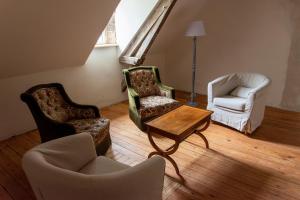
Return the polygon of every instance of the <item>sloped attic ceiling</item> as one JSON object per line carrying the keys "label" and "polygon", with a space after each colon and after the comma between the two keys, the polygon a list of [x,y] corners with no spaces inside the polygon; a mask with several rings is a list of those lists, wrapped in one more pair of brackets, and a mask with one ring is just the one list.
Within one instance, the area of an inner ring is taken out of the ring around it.
{"label": "sloped attic ceiling", "polygon": [[[169,48],[177,48],[177,39],[183,37],[187,28],[191,21],[198,20],[199,12],[200,14],[202,8],[207,2],[207,0],[194,0],[182,1],[178,0],[173,9],[157,37],[152,46],[149,53],[158,53],[167,52]],[[196,7],[197,5],[197,9],[191,9]]]}
{"label": "sloped attic ceiling", "polygon": [[23,1],[17,0],[0,0],[0,7],[0,78],[27,74],[51,69],[83,65],[91,52],[98,38],[118,4],[119,0],[27,0]]}

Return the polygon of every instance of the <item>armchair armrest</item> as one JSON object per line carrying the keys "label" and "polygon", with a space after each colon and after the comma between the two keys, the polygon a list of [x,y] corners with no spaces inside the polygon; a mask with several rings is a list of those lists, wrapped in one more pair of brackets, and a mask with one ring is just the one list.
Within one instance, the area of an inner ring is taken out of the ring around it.
{"label": "armchair armrest", "polygon": [[140,98],[138,94],[133,88],[129,87],[127,88],[128,90],[128,95],[129,93],[128,97],[129,95],[129,100],[131,103],[131,105],[135,105],[136,109],[139,110],[140,108]]}
{"label": "armchair armrest", "polygon": [[263,96],[265,96],[266,90],[269,84],[270,84],[270,80],[269,79],[265,81],[260,85],[252,90],[249,94],[247,100],[248,107],[250,108],[249,111],[250,113],[256,107],[258,107],[254,105],[265,105]]}
{"label": "armchair armrest", "polygon": [[92,105],[88,105],[78,104],[72,101],[68,102],[71,107],[75,108],[77,117],[75,118],[97,118],[101,116],[100,113],[99,109],[96,106]]}
{"label": "armchair armrest", "polygon": [[221,96],[222,96],[228,93],[236,87],[238,82],[238,78],[234,75],[227,75],[220,77],[208,83],[208,92],[207,90],[208,98],[208,102],[212,102],[214,97]]}
{"label": "armchair armrest", "polygon": [[165,85],[161,83],[158,84],[161,94],[162,93],[164,96],[175,99],[175,89],[171,87]]}
{"label": "armchair armrest", "polygon": [[42,116],[40,117],[44,119],[37,123],[39,130],[41,130],[40,137],[41,137],[41,141],[42,143],[55,139],[66,136],[72,135],[76,133],[76,131],[73,125],[66,123],[53,120],[45,116]]}
{"label": "armchair armrest", "polygon": [[[79,116],[77,118],[96,118],[100,117],[100,112],[98,108],[96,106],[92,105],[86,105],[75,103],[68,95],[64,89],[62,85],[60,85],[60,84],[56,86],[60,91],[61,94],[67,103],[74,108],[77,109],[78,112],[77,112]],[[88,113],[83,111],[84,110],[89,110],[93,111]],[[79,115],[84,115],[82,116]]]}
{"label": "armchair armrest", "polygon": [[[162,199],[162,195],[164,179],[165,167],[165,160],[159,156],[155,156],[135,166],[116,172],[93,177],[89,180],[90,186],[89,190],[96,192],[95,196],[100,196],[104,199],[108,199],[112,200],[115,199],[148,200],[157,200]],[[112,192],[111,188],[116,188]]]}
{"label": "armchair armrest", "polygon": [[251,91],[249,94],[250,98],[252,95],[253,100],[254,100],[259,97],[263,95],[265,90],[266,90],[270,83],[270,80],[267,80],[265,81],[259,86]]}
{"label": "armchair armrest", "polygon": [[[45,173],[43,175],[47,177],[47,182],[46,186],[43,185],[48,194],[52,194],[52,199],[56,199],[61,200],[74,198],[75,195],[77,199],[99,199],[114,200],[130,199],[131,200],[161,200],[162,198],[163,184],[165,168],[165,162],[163,158],[156,156],[154,156],[138,165],[117,171],[100,174],[90,175],[64,170],[49,170]],[[31,166],[24,168],[33,171]],[[80,159],[86,159],[79,153]],[[76,161],[77,160],[71,157],[72,161]],[[40,189],[43,186],[37,185]],[[93,158],[95,154],[91,154]],[[78,150],[82,150],[79,147]],[[49,187],[50,184],[53,187]]]}
{"label": "armchair armrest", "polygon": [[[162,197],[165,169],[165,161],[162,157],[158,156],[154,156],[139,164],[133,167],[127,169],[120,173],[121,179],[124,183],[129,182],[131,183],[126,191],[132,191],[129,199],[143,199],[148,200],[161,199]],[[144,195],[147,194],[147,197]]]}

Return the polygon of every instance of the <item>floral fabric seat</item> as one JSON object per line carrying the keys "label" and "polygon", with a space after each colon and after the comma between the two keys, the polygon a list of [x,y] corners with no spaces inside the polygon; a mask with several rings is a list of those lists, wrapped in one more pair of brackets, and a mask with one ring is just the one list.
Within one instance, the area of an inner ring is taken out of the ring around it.
{"label": "floral fabric seat", "polygon": [[104,154],[110,145],[111,141],[109,131],[109,120],[101,117],[98,108],[94,106],[84,105],[80,105],[73,102],[71,100],[66,93],[62,85],[57,83],[50,84],[45,84],[36,86],[30,89],[21,95],[21,99],[28,105],[33,115],[39,130],[42,142],[44,142],[61,137],[73,134],[84,132],[90,133],[93,137],[98,154]]}
{"label": "floral fabric seat", "polygon": [[180,103],[174,99],[163,96],[147,96],[149,97],[144,97],[140,99],[140,108],[139,112],[142,118],[148,118],[161,115],[162,114],[166,113],[180,106]]}
{"label": "floral fabric seat", "polygon": [[96,144],[101,142],[108,134],[109,136],[109,130],[110,122],[108,119],[102,118],[88,118],[90,119],[71,120],[66,123],[73,125],[75,127],[76,133],[78,133],[87,132],[91,134]]}
{"label": "floral fabric seat", "polygon": [[159,76],[159,72],[157,67],[150,67],[140,66],[142,67],[137,67],[123,70],[125,78],[127,84],[129,101],[129,116],[133,121],[141,130],[145,130],[144,122],[151,119],[159,116],[176,108],[180,106],[179,102],[175,100],[175,91],[173,88],[166,86],[162,84]]}

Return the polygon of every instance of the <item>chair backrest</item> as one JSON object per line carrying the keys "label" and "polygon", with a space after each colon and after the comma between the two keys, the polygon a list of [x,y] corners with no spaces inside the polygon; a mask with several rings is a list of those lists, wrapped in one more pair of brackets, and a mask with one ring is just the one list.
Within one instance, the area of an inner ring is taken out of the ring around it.
{"label": "chair backrest", "polygon": [[158,84],[160,83],[160,79],[158,71],[159,70],[155,67],[149,67],[141,66],[143,67],[139,67],[131,68],[129,69],[124,72],[126,77],[127,86],[132,88],[138,93],[140,97],[153,96],[160,96],[161,94]]}
{"label": "chair backrest", "polygon": [[63,98],[59,90],[55,87],[49,87],[47,88],[42,88],[38,89],[32,93],[32,95],[35,100],[38,104],[43,113],[48,117],[53,120],[59,121],[60,122],[64,122],[68,120],[71,112],[70,107]]}
{"label": "chair backrest", "polygon": [[40,116],[43,115],[52,120],[60,122],[65,122],[76,117],[80,113],[75,113],[78,111],[72,106],[70,106],[70,99],[66,93],[62,85],[58,83],[52,83],[48,84],[43,84],[35,86],[31,88],[22,94],[21,93],[21,98],[29,107],[32,113],[36,120],[40,120]]}
{"label": "chair backrest", "polygon": [[268,78],[264,75],[256,73],[236,73],[237,78],[238,76],[239,81],[238,85],[244,86],[250,88],[256,88],[260,86],[265,83],[270,81],[269,78]]}
{"label": "chair backrest", "polygon": [[37,85],[29,89],[21,95],[21,99],[28,105],[31,111],[34,116],[37,114],[42,114],[51,119],[56,121],[63,122],[67,121],[70,117],[71,111],[70,107],[66,101],[68,98],[62,85],[58,83],[52,83],[48,84],[43,84]]}
{"label": "chair backrest", "polygon": [[23,168],[27,176],[37,198],[38,199],[43,199],[47,198],[52,199],[57,199],[52,197],[59,196],[59,190],[65,189],[67,193],[74,186],[73,182],[80,182],[82,175],[77,172],[85,165],[92,160],[96,158],[96,153],[93,140],[90,134],[86,133],[78,134],[61,138],[44,143],[30,150],[24,155],[22,160]]}

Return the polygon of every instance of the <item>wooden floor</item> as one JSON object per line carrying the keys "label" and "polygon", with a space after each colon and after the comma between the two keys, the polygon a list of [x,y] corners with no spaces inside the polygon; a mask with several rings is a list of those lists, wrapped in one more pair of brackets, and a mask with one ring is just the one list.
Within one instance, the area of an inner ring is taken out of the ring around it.
{"label": "wooden floor", "polygon": [[[179,165],[180,170],[186,181],[186,185],[181,185],[167,196],[168,200],[186,199],[251,200],[273,200],[300,199],[300,113],[289,112],[273,108],[267,108],[263,124],[251,138],[229,128],[213,123],[204,133],[210,144],[210,150],[205,149],[203,142],[198,136],[191,136],[186,142],[182,143],[173,157]],[[33,131],[28,133],[0,142],[0,200],[20,200],[35,199],[21,167],[21,158],[25,151],[40,143],[37,131]],[[119,154],[125,155],[134,160],[144,160],[152,149],[145,134],[138,130],[128,117],[128,104],[124,102],[102,109],[102,114],[111,120],[111,134],[113,143],[111,152],[115,155],[115,159],[124,162]],[[176,181],[177,177],[171,165],[167,163],[166,173]],[[169,146],[172,142],[158,137],[157,142],[162,146]],[[205,106],[205,101],[200,97],[201,107]]]}

